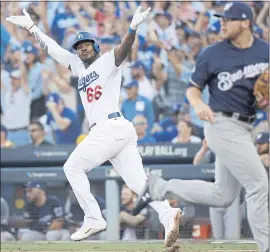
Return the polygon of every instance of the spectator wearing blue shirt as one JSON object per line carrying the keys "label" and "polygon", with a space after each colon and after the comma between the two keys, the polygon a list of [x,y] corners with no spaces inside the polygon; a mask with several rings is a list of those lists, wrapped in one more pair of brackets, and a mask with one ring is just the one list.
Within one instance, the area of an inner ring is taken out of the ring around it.
{"label": "spectator wearing blue shirt", "polygon": [[159,122],[156,126],[156,128],[154,125],[152,132],[153,137],[155,138],[157,142],[171,142],[178,134],[177,126],[177,122],[180,120],[187,120],[188,112],[185,106],[185,104],[175,104],[168,110],[167,111],[167,116],[166,116],[161,120]]}
{"label": "spectator wearing blue shirt", "polygon": [[156,143],[156,140],[151,136],[147,133],[147,127],[148,127],[147,123],[147,119],[142,115],[137,115],[132,121],[133,124],[135,128],[138,138],[137,144],[147,144]]}
{"label": "spectator wearing blue shirt", "polygon": [[25,41],[23,47],[24,47],[24,51],[26,54],[25,64],[27,69],[27,73],[28,83],[31,90],[31,114],[30,116],[31,120],[36,120],[46,113],[45,98],[43,94],[43,86],[42,75],[43,66],[39,61],[38,56],[39,52],[37,48],[30,42],[29,41]]}
{"label": "spectator wearing blue shirt", "polygon": [[64,40],[66,29],[75,25],[79,25],[79,23],[72,11],[70,7],[70,3],[69,2],[65,2],[63,8],[58,8],[54,14],[55,15],[51,26],[51,32],[53,37],[56,41],[58,44],[62,45],[62,44]]}
{"label": "spectator wearing blue shirt", "polygon": [[49,111],[47,114],[47,124],[51,126],[54,132],[55,136],[55,140],[56,144],[75,144],[76,140],[80,133],[80,127],[79,122],[77,119],[76,113],[69,108],[65,107],[63,99],[56,93],[52,93],[48,95],[46,105]]}
{"label": "spectator wearing blue shirt", "polygon": [[152,102],[148,99],[142,96],[138,95],[138,82],[136,81],[132,81],[132,82],[126,85],[125,87],[127,94],[128,98],[123,101],[121,110],[124,116],[127,120],[132,121],[135,116],[138,115],[144,115],[146,118],[148,122],[148,128],[147,130],[148,134],[151,130],[154,122],[154,110],[153,112]]}
{"label": "spectator wearing blue shirt", "polygon": [[133,62],[130,67],[131,67],[131,72],[133,79],[137,81],[139,89],[138,90],[139,95],[141,95],[152,101],[156,95],[156,91],[149,80],[146,76],[146,70],[147,70],[143,62],[138,60],[138,61]]}

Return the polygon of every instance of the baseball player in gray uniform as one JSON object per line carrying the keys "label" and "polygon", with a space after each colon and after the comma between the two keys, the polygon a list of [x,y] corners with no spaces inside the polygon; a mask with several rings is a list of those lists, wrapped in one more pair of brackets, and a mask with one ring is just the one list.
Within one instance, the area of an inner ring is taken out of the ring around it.
{"label": "baseball player in gray uniform", "polygon": [[[221,28],[223,40],[204,49],[197,58],[195,70],[191,77],[189,87],[187,91],[187,97],[200,119],[205,120],[204,129],[205,137],[209,147],[216,154],[215,183],[196,180],[178,180],[174,179],[167,181],[155,176],[150,176],[146,186],[138,198],[134,214],[152,200],[162,200],[170,194],[176,195],[182,200],[193,203],[209,205],[216,207],[227,207],[231,205],[236,196],[240,186],[243,186],[246,192],[247,216],[254,238],[258,245],[261,252],[269,251],[268,234],[268,181],[267,174],[258,154],[255,146],[252,141],[250,133],[255,116],[256,108],[256,98],[253,94],[253,88],[256,80],[269,66],[269,44],[257,38],[252,35],[253,13],[249,5],[241,2],[226,3],[224,13],[215,15],[221,18]],[[203,103],[201,96],[202,90],[208,85],[210,96],[209,105]]]}
{"label": "baseball player in gray uniform", "polygon": [[28,241],[47,240],[51,241],[62,240],[69,240],[69,234],[68,230],[63,229],[64,219],[64,213],[63,208],[59,200],[56,196],[48,195],[44,192],[45,185],[41,183],[33,181],[34,182],[30,182],[26,185],[27,189],[27,196],[28,202],[25,214],[25,219],[29,221],[29,230],[23,233],[21,239],[23,241]]}
{"label": "baseball player in gray uniform", "polygon": [[15,237],[9,231],[9,226],[8,228],[9,220],[9,207],[5,199],[1,197],[1,242],[6,241],[15,241]]}

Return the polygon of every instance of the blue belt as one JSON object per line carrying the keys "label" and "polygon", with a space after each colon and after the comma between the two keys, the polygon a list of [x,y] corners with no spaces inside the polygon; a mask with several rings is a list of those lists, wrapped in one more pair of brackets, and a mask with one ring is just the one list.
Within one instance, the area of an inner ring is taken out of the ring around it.
{"label": "blue belt", "polygon": [[[108,119],[112,119],[117,118],[122,116],[123,115],[119,112],[115,112],[108,114]],[[89,131],[95,126],[98,124],[94,123],[93,124],[89,126]]]}
{"label": "blue belt", "polygon": [[112,119],[115,118],[120,117],[123,115],[119,112],[114,112],[108,115],[108,119]]}

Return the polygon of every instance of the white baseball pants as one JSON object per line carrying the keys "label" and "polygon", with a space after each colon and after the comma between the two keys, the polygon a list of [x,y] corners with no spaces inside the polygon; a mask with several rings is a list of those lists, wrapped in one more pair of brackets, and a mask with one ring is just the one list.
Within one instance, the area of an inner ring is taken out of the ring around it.
{"label": "white baseball pants", "polygon": [[[119,118],[109,119],[104,122],[93,127],[87,136],[76,148],[71,154],[64,166],[64,171],[78,201],[85,214],[85,219],[90,223],[89,227],[98,229],[105,227],[105,221],[102,216],[99,206],[90,191],[90,184],[88,179],[86,173],[92,169],[99,166],[108,160],[110,161],[118,173],[123,179],[129,188],[138,194],[142,191],[146,183],[147,177],[143,168],[141,157],[137,149],[137,137],[133,124],[122,117]],[[170,206],[167,200],[163,202],[153,202],[149,204],[158,212],[160,220]]]}

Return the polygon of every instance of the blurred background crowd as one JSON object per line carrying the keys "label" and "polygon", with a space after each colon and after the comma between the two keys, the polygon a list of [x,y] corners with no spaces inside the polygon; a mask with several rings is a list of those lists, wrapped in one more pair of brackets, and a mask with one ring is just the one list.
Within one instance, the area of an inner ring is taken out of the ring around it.
{"label": "blurred background crowd", "polygon": [[[143,24],[138,31],[134,46],[127,59],[122,66],[122,88],[119,106],[124,116],[134,124],[138,135],[139,143],[171,142],[176,143],[200,143],[203,139],[203,122],[198,119],[186,99],[185,93],[198,53],[205,47],[220,40],[220,24],[218,19],[211,14],[215,12],[221,12],[226,2],[222,1],[194,2],[175,2],[171,1],[157,2],[148,1],[120,2],[38,2],[1,2],[1,148],[12,147],[32,144],[36,146],[47,144],[74,144],[79,142],[89,130],[77,89],[77,78],[71,75],[71,72],[60,65],[38,47],[34,38],[30,33],[7,22],[5,18],[11,15],[22,15],[22,9],[26,8],[35,24],[46,34],[55,40],[64,48],[73,51],[72,46],[73,39],[78,31],[82,30],[90,32],[98,37],[102,54],[119,44],[128,29],[133,14],[139,4],[145,9],[150,6],[152,10],[150,19]],[[270,5],[266,2],[250,1],[255,17],[254,36],[267,40],[269,23],[268,9]],[[253,135],[254,139],[258,132],[267,130],[266,112],[258,111]],[[207,102],[209,90],[205,89],[202,98]],[[64,117],[68,123],[62,124]]]}

